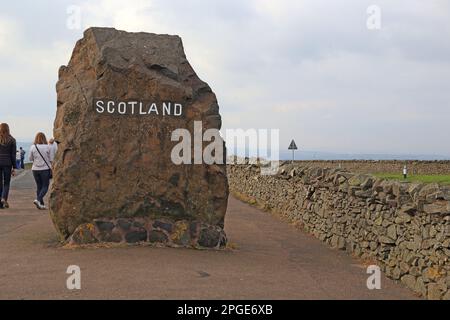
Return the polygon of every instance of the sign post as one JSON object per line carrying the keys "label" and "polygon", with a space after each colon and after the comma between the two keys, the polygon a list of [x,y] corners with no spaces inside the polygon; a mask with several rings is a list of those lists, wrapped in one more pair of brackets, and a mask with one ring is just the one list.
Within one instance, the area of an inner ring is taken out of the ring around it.
{"label": "sign post", "polygon": [[299,149],[298,148],[296,145],[295,141],[293,140],[292,140],[289,146],[288,150],[292,150],[292,164],[294,161],[294,154],[295,150]]}

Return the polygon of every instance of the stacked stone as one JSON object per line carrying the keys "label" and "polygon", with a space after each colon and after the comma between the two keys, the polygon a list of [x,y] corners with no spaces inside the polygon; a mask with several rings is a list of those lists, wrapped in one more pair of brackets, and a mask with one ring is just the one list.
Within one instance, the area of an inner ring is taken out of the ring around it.
{"label": "stacked stone", "polygon": [[147,218],[134,218],[132,219],[120,218],[118,219],[96,219],[91,223],[86,223],[79,226],[71,236],[69,240],[69,244],[73,244],[118,243],[138,244],[147,243],[158,245],[178,247],[213,248],[218,249],[225,247],[226,243],[226,236],[222,228],[195,221],[173,221],[166,219],[154,220]]}
{"label": "stacked stone", "polygon": [[276,176],[261,176],[258,165],[232,165],[228,167],[230,190],[236,195],[260,205],[268,210],[282,215],[316,237],[335,248],[345,250],[363,259],[378,264],[388,277],[400,281],[424,297],[431,299],[450,299],[450,188],[436,184],[404,183],[379,179],[369,175],[357,174],[337,169],[303,166],[295,164],[282,164]]}

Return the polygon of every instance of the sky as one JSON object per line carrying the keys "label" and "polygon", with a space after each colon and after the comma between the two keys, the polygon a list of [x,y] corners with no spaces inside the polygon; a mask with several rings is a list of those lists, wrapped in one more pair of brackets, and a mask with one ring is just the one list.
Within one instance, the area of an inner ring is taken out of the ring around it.
{"label": "sky", "polygon": [[[218,98],[224,129],[280,129],[280,148],[287,148],[293,138],[301,150],[345,153],[450,155],[450,0],[370,0],[343,0],[337,1],[315,0],[145,0],[118,0],[79,1],[73,0],[1,1],[0,12],[0,122],[8,122],[17,141],[31,141],[37,131],[45,131],[50,137],[56,109],[56,85],[59,66],[67,64],[76,41],[82,37],[84,29],[93,26],[107,26],[122,30],[181,35],[189,61],[199,76],[211,86]],[[367,28],[374,18],[380,28]],[[369,10],[371,4],[379,8],[379,15]],[[79,27],[73,18],[80,17]]]}

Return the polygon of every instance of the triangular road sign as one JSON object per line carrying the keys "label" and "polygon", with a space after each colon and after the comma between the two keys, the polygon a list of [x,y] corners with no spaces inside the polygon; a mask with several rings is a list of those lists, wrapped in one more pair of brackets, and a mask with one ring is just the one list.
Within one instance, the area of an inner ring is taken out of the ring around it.
{"label": "triangular road sign", "polygon": [[289,146],[288,150],[296,150],[298,149],[294,140],[292,140]]}

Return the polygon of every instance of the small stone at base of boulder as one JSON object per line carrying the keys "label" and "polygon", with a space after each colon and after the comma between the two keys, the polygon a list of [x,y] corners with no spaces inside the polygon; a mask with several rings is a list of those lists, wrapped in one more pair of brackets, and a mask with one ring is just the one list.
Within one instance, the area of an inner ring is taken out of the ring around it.
{"label": "small stone at base of boulder", "polygon": [[156,230],[154,230],[149,232],[149,242],[154,243],[167,243],[168,240],[168,236],[162,231]]}
{"label": "small stone at base of boulder", "polygon": [[208,248],[212,248],[219,247],[220,245],[221,236],[221,232],[217,230],[218,229],[211,227],[207,227],[209,228],[203,228],[200,233],[200,238],[198,242],[200,246]]}
{"label": "small stone at base of boulder", "polygon": [[72,244],[89,244],[93,243],[98,242],[98,241],[94,235],[94,232],[95,228],[93,224],[88,223],[86,224],[80,225],[74,232],[70,238],[69,243]]}
{"label": "small stone at base of boulder", "polygon": [[147,231],[144,229],[136,231],[132,231],[126,234],[125,238],[127,243],[135,243],[142,242],[147,240]]}

